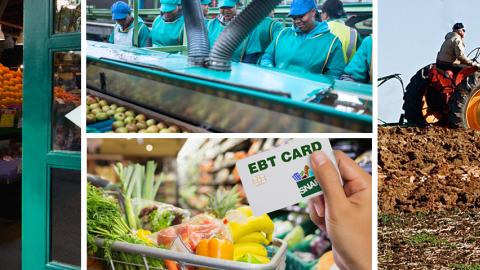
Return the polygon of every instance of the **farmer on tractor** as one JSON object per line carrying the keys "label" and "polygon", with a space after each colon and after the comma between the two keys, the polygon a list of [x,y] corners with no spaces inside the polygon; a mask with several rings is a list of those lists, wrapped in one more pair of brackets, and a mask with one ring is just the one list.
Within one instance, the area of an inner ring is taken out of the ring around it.
{"label": "farmer on tractor", "polygon": [[442,45],[440,50],[437,55],[436,64],[437,67],[444,70],[451,70],[455,73],[457,73],[467,66],[473,66],[480,67],[479,63],[473,61],[465,56],[465,47],[464,43],[465,29],[463,23],[455,23],[452,29],[453,31],[448,33],[445,37],[445,40]]}
{"label": "farmer on tractor", "polygon": [[[439,52],[437,56],[436,64],[431,64],[419,70],[411,79],[404,93],[404,103],[402,107],[405,113],[401,116],[401,123],[405,118],[409,124],[421,126],[430,125],[448,126],[455,128],[468,128],[480,130],[480,74],[479,70],[480,64],[476,61],[480,56],[480,47],[476,48],[468,55],[465,55],[465,47],[463,39],[465,34],[465,30],[462,23],[456,23],[453,27],[453,31],[447,34]],[[473,59],[469,59],[469,55],[475,53]]]}

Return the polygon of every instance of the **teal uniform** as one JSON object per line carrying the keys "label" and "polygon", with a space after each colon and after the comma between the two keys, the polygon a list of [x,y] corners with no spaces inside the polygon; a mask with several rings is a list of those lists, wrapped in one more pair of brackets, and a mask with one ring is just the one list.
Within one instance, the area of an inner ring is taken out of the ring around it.
{"label": "teal uniform", "polygon": [[[115,24],[114,29],[109,37],[108,42],[114,44],[126,45],[133,46],[134,42],[134,38],[133,33],[134,23],[132,19],[132,22],[124,32],[119,24]],[[138,47],[146,47],[150,46],[149,41],[150,37],[150,33],[149,29],[142,19],[138,16],[138,25],[139,29],[138,36]],[[117,42],[120,40],[126,42]]]}
{"label": "teal uniform", "polygon": [[172,22],[165,22],[162,16],[160,14],[154,21],[152,27],[151,36],[153,47],[170,46],[183,45],[184,25],[184,17],[182,16],[178,18]]}
{"label": "teal uniform", "polygon": [[[214,18],[216,19],[209,20],[207,25],[210,47],[213,48],[215,42],[223,31],[226,26],[221,23],[218,18]],[[240,62],[243,58],[245,54],[246,48],[246,40],[244,40],[240,45],[234,52],[232,56],[232,61],[235,62]]]}
{"label": "teal uniform", "polygon": [[283,24],[270,17],[266,17],[250,34],[247,38],[247,46],[246,51],[245,62],[252,63],[256,63],[259,57],[261,57],[271,42],[271,41],[275,39],[278,34],[283,28]]}
{"label": "teal uniform", "polygon": [[283,29],[278,35],[276,39],[269,45],[261,61],[262,66],[274,67],[299,72],[307,72],[335,76],[339,76],[342,74],[346,64],[342,49],[342,45],[336,36],[330,33],[328,26],[326,22],[317,23],[313,30],[308,33],[305,33],[292,27]]}
{"label": "teal uniform", "polygon": [[348,65],[345,67],[344,73],[352,78],[358,82],[371,83],[372,79],[372,38],[373,37],[369,36],[364,39],[359,48]]}

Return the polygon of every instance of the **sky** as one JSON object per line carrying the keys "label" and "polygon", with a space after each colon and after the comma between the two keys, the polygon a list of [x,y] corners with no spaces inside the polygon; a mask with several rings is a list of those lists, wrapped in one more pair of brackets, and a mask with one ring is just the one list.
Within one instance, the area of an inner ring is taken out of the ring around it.
{"label": "sky", "polygon": [[[480,9],[480,0],[378,0],[378,78],[395,73],[400,73],[406,87],[412,76],[421,68],[435,61],[438,52],[446,34],[450,31],[454,23],[463,21],[466,31],[465,40],[466,54],[480,45],[480,21],[477,14]],[[391,80],[378,88],[379,118],[389,123],[398,122],[401,112],[402,114],[403,95],[400,84],[397,80]]]}

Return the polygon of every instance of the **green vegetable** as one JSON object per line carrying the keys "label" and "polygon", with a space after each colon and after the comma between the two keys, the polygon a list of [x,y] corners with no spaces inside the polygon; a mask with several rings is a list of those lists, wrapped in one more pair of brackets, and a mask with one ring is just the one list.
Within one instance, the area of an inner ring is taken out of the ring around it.
{"label": "green vegetable", "polygon": [[[112,252],[111,245],[114,241],[121,241],[136,244],[147,245],[147,243],[132,233],[125,221],[117,201],[113,198],[105,194],[102,190],[87,183],[87,241],[89,254],[92,255],[99,253],[106,259],[111,259],[114,261],[120,261],[128,263],[129,264],[122,264],[115,263],[115,269],[123,269],[128,270],[143,269],[143,268],[130,265],[131,264],[143,265],[143,260],[141,256],[137,255],[116,252]],[[148,262],[151,267],[163,267],[163,262],[157,259],[147,258]],[[103,250],[99,250],[95,242],[96,236],[105,239],[105,244]]]}
{"label": "green vegetable", "polygon": [[152,211],[149,215],[149,219],[151,224],[151,228],[153,232],[156,232],[161,230],[170,226],[172,222],[175,218],[175,216],[172,212],[172,211],[167,210],[163,211],[154,210],[156,211]]}
{"label": "green vegetable", "polygon": [[147,161],[146,167],[139,164],[125,166],[121,163],[118,163],[113,167],[120,180],[122,192],[125,200],[125,214],[127,223],[131,229],[137,229],[138,227],[137,219],[135,213],[136,212],[131,203],[132,198],[140,198],[150,200],[154,200],[160,185],[163,180],[163,174],[156,178],[154,174],[156,169],[157,165],[154,161]]}
{"label": "green vegetable", "polygon": [[94,252],[96,251],[95,236],[99,236],[108,239],[117,239],[122,237],[130,232],[130,230],[121,213],[120,208],[116,200],[105,195],[102,190],[98,189],[87,183],[87,224],[88,244],[89,248]]}

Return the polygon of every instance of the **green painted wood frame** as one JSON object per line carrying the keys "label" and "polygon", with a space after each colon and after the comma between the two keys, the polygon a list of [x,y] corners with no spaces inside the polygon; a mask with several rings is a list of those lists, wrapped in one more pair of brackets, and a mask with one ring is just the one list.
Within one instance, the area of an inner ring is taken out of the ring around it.
{"label": "green painted wood frame", "polygon": [[23,101],[23,164],[22,193],[22,269],[28,270],[61,269],[78,269],[80,268],[50,261],[50,171],[54,168],[81,170],[81,152],[52,151],[52,111],[53,79],[53,53],[59,51],[81,50],[81,33],[54,34],[55,0],[24,0],[24,78]]}

